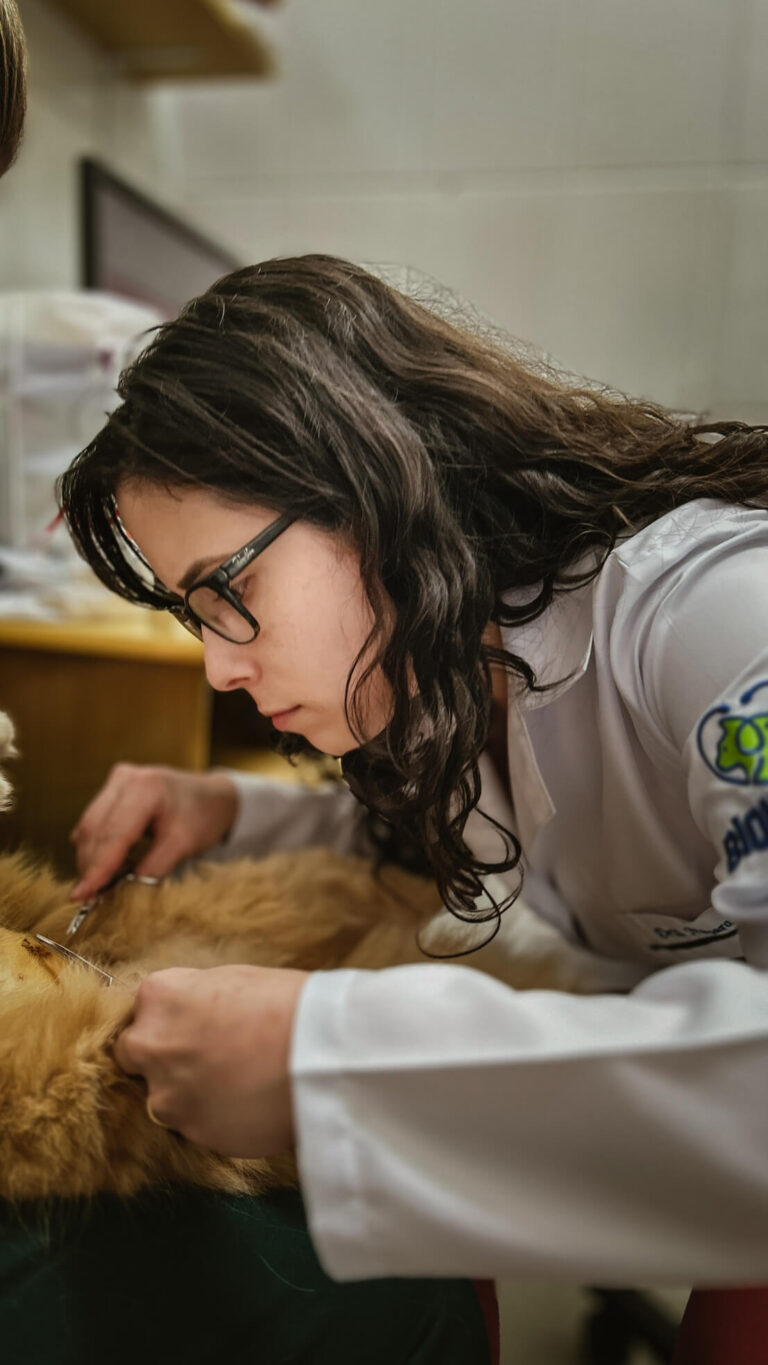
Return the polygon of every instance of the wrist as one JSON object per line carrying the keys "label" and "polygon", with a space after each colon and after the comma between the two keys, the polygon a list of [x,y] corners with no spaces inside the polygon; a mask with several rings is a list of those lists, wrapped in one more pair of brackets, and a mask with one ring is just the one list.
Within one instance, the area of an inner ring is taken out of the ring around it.
{"label": "wrist", "polygon": [[238,788],[231,776],[224,770],[215,769],[202,776],[209,795],[215,802],[216,817],[215,822],[219,833],[218,842],[227,843],[238,817],[240,802]]}

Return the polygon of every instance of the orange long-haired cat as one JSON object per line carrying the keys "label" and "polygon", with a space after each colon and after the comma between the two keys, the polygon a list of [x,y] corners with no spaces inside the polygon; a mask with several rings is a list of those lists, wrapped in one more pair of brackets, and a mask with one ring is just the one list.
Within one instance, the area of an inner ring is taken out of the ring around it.
{"label": "orange long-haired cat", "polygon": [[[133,990],[148,972],[170,966],[204,967],[243,963],[313,969],[346,966],[372,968],[425,960],[417,940],[441,906],[434,884],[388,866],[377,877],[368,861],[317,848],[226,864],[202,863],[156,887],[127,882],[110,893],[70,940],[64,934],[73,912],[69,886],[32,859],[18,854],[0,856],[0,1197],[15,1200],[111,1192],[128,1195],[149,1184],[182,1181],[233,1192],[257,1192],[271,1185],[296,1181],[292,1154],[266,1160],[227,1160],[153,1124],[146,1113],[144,1083],[121,1072],[111,1056],[111,1042],[130,1015]],[[467,965],[490,971],[518,987],[577,988],[581,956],[549,930],[535,953],[516,958],[496,943],[466,958]],[[89,960],[109,970],[120,982],[108,988],[98,975],[44,947],[34,936],[38,933],[67,944]],[[13,729],[0,712],[0,759],[13,753]],[[10,788],[0,774],[0,808],[8,803]],[[429,949],[443,950],[432,925]],[[455,929],[455,920],[444,914],[445,925]]]}

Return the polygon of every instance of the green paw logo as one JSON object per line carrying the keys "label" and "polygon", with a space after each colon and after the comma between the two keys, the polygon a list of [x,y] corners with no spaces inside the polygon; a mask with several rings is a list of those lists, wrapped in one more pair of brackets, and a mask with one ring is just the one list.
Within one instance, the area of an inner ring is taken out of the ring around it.
{"label": "green paw logo", "polygon": [[[729,704],[721,704],[708,711],[699,723],[697,737],[699,750],[709,769],[722,780],[738,785],[768,785],[768,712],[745,714],[733,711]],[[739,699],[738,706],[748,706],[761,689],[768,689],[768,680],[764,680],[748,689]]]}

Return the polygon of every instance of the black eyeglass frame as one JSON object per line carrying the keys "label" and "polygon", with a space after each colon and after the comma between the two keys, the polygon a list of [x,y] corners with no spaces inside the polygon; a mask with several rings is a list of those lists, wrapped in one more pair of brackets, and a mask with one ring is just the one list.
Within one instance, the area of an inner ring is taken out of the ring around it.
{"label": "black eyeglass frame", "polygon": [[[254,561],[278,536],[297,520],[295,516],[282,514],[255,537],[210,573],[194,581],[186,591],[183,600],[169,602],[166,608],[178,621],[198,639],[202,639],[202,628],[209,629],[229,642],[237,644],[250,644],[257,636],[261,626],[230,588],[230,582]],[[247,640],[235,640],[201,619],[190,605],[190,596],[201,588],[209,588],[226,601],[248,623],[253,633]]]}

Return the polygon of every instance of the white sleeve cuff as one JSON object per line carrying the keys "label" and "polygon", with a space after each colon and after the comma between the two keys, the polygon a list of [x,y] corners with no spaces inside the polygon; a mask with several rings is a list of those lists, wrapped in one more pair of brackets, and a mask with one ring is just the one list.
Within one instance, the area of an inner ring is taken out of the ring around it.
{"label": "white sleeve cuff", "polygon": [[329,783],[313,786],[228,770],[227,775],[235,786],[238,802],[237,814],[228,837],[214,852],[214,860],[230,860],[240,857],[261,857],[273,852],[316,846],[330,847],[341,853],[370,854],[371,850],[364,824],[365,810],[343,783]]}

